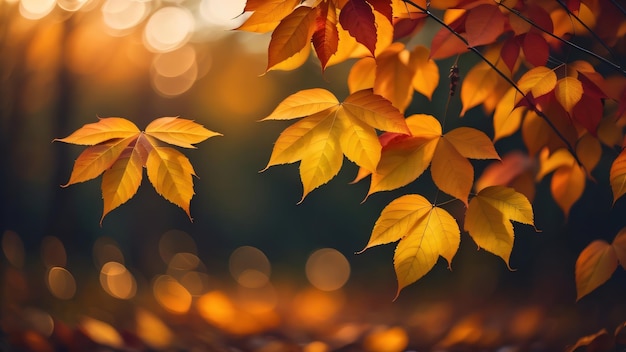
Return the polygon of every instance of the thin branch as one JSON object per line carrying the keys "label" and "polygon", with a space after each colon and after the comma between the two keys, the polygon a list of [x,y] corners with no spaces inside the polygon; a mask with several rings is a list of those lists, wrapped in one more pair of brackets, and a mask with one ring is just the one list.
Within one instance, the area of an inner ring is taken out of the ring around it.
{"label": "thin branch", "polygon": [[570,41],[557,36],[541,27],[515,9],[509,7],[500,1],[496,1],[497,5],[502,7],[506,9],[517,16],[521,19],[528,23],[535,28],[555,39],[573,48],[589,55],[599,60],[613,68],[618,71],[624,75],[626,75],[626,70],[619,65],[601,56]]}
{"label": "thin branch", "polygon": [[466,38],[457,32],[442,20],[430,12],[430,10],[424,8],[410,0],[402,0],[406,3],[418,9],[437,22],[464,43],[470,51],[471,51],[475,54],[495,71],[500,76],[510,84],[526,101],[531,109],[547,123],[561,141],[563,141],[569,151],[579,164],[581,163],[577,156],[573,147],[565,137],[548,117],[545,113],[538,109],[536,105],[531,100],[519,87],[514,81],[500,70],[481,53],[477,48],[470,45]]}
{"label": "thin branch", "polygon": [[626,9],[619,4],[618,4],[616,0],[610,0],[611,3],[625,16],[626,16]]}

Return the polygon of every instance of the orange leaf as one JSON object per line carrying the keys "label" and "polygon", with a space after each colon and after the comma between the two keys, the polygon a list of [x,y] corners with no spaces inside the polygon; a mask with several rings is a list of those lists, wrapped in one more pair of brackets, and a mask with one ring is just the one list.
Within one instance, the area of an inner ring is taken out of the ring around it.
{"label": "orange leaf", "polygon": [[612,188],[613,194],[613,204],[621,197],[626,193],[626,149],[624,149],[613,162],[610,171],[610,183]]}
{"label": "orange leaf", "polygon": [[376,70],[374,88],[374,92],[384,97],[393,103],[391,104],[401,112],[405,112],[404,111],[411,101],[413,96],[413,92],[412,81],[414,73],[408,65],[409,52],[404,49],[404,44],[396,42],[389,46],[376,57]]}
{"label": "orange leaf", "polygon": [[127,201],[135,195],[142,181],[143,164],[140,152],[137,143],[127,147],[119,158],[115,161],[111,167],[104,172],[101,187],[104,204],[103,213],[100,222],[101,225],[105,216],[111,211]]}
{"label": "orange leaf", "polygon": [[318,88],[314,88],[297,92],[284,99],[275,109],[271,114],[262,120],[286,120],[311,115],[322,111],[339,104],[339,102],[335,96],[330,92],[324,89]]}
{"label": "orange leaf", "polygon": [[514,233],[511,221],[514,221],[530,225],[534,225],[532,206],[526,197],[511,188],[500,186],[490,186],[480,191],[470,202],[465,217],[465,228],[478,246],[502,258],[508,266],[514,240]]}
{"label": "orange leaf", "polygon": [[162,141],[167,143],[186,148],[197,148],[191,144],[199,143],[213,136],[219,136],[222,134],[208,130],[201,125],[190,120],[182,119],[175,117],[163,117],[154,120],[145,128],[145,133]]}
{"label": "orange leaf", "polygon": [[244,11],[254,11],[250,17],[237,29],[260,33],[270,32],[276,28],[282,19],[289,15],[300,2],[300,0],[264,0],[253,6],[248,0]]}
{"label": "orange leaf", "polygon": [[350,70],[347,81],[350,93],[353,93],[357,91],[374,87],[374,84],[376,76],[376,60],[371,57],[365,57],[353,64]]}
{"label": "orange leaf", "polygon": [[414,70],[412,85],[415,90],[425,96],[430,100],[439,83],[439,69],[437,63],[429,57],[430,55],[430,50],[424,46],[418,45],[411,52],[409,60],[409,67]]}
{"label": "orange leaf", "polygon": [[136,141],[136,136],[132,136],[124,139],[114,139],[89,147],[82,152],[76,160],[68,183],[61,187],[66,187],[73,184],[90,180],[97,177],[112,166],[131,142]]}
{"label": "orange leaf", "polygon": [[487,98],[494,94],[499,81],[501,78],[497,72],[484,62],[480,62],[470,69],[470,70],[464,78],[461,87],[461,91],[460,95],[463,106],[460,116],[463,116],[471,108],[483,103]]}
{"label": "orange leaf", "polygon": [[445,134],[444,138],[448,140],[463,157],[474,159],[500,159],[498,154],[495,149],[493,143],[485,133],[476,129],[467,127],[458,127]]}
{"label": "orange leaf", "polygon": [[441,138],[437,145],[431,165],[431,173],[434,182],[440,190],[462,201],[467,205],[468,197],[470,191],[474,180],[474,173],[473,168],[469,161],[464,157],[460,153],[446,138]]}
{"label": "orange leaf", "polygon": [[577,301],[588,294],[607,281],[612,275],[617,267],[618,263],[617,256],[613,247],[603,240],[595,240],[588,245],[580,254],[576,262],[575,269],[575,273],[577,293]]}
{"label": "orange leaf", "polygon": [[268,61],[267,70],[284,61],[301,51],[304,46],[308,45],[315,29],[315,20],[317,15],[317,11],[310,7],[304,6],[300,6],[282,20],[273,32],[271,38],[268,51]]}
{"label": "orange leaf", "polygon": [[622,228],[624,229],[620,230],[613,240],[612,245],[613,249],[614,249],[619,262],[624,269],[626,269],[626,228]]}
{"label": "orange leaf", "polygon": [[503,33],[506,20],[506,18],[500,11],[498,5],[485,4],[481,4],[469,10],[467,16],[465,23],[467,38],[469,45],[473,47],[492,43]]}
{"label": "orange leaf", "polygon": [[585,169],[586,173],[590,176],[593,170],[599,162],[602,155],[602,148],[598,139],[594,137],[588,133],[586,133],[581,137],[577,143],[576,148],[576,154],[581,163]]}
{"label": "orange leaf", "polygon": [[55,139],[53,140],[67,143],[82,145],[93,145],[117,138],[125,138],[135,136],[140,132],[136,125],[126,119],[117,117],[111,117],[107,118],[99,118],[99,122],[87,124],[74,132],[70,136],[60,139]]}
{"label": "orange leaf", "polygon": [[[454,55],[463,53],[468,51],[467,44],[454,35],[446,28],[440,28],[438,32],[432,37],[430,57],[433,59],[443,59]],[[462,17],[449,24],[450,27],[456,31],[462,24],[464,17]],[[466,36],[466,33],[461,33],[462,38]]]}
{"label": "orange leaf", "polygon": [[522,99],[522,95],[513,88],[510,88],[497,105],[493,116],[494,136],[494,142],[495,142],[502,138],[512,135],[520,129],[522,121],[522,117],[526,109],[521,107],[515,108],[518,102]]}
{"label": "orange leaf", "polygon": [[582,97],[583,91],[582,85],[580,81],[573,77],[569,76],[559,80],[556,85],[555,90],[555,95],[557,100],[570,115],[572,115],[572,110],[576,104],[580,101]]}
{"label": "orange leaf", "polygon": [[586,175],[583,169],[577,164],[575,164],[569,167],[562,167],[556,170],[552,177],[551,184],[551,191],[554,198],[557,203],[567,217],[572,206],[581,196],[582,196],[586,182]]}
{"label": "orange leaf", "polygon": [[344,29],[348,31],[351,36],[355,38],[357,42],[363,44],[374,56],[377,42],[377,30],[375,22],[375,17],[371,7],[365,0],[348,0],[344,6],[341,9],[339,17],[339,21]]}
{"label": "orange leaf", "polygon": [[487,166],[481,175],[476,181],[473,188],[478,192],[489,186],[494,186],[498,185],[503,186],[510,186],[511,183],[524,172],[532,171],[535,165],[532,159],[528,157],[528,155],[518,151],[513,151],[503,156],[500,162],[491,163],[489,166]]}
{"label": "orange leaf", "polygon": [[174,149],[169,147],[154,147],[150,152],[147,159],[146,166],[148,178],[157,192],[166,199],[183,209],[191,219],[189,207],[190,201],[194,194],[192,177],[195,173],[191,164],[187,158],[181,153]]}

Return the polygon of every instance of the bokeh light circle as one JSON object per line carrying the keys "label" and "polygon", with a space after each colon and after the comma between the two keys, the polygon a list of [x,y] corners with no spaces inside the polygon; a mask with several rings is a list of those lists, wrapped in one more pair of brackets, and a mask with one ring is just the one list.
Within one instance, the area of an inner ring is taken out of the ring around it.
{"label": "bokeh light circle", "polygon": [[305,269],[307,278],[312,285],[323,291],[333,291],[343,287],[349,278],[350,274],[350,266],[348,260],[337,250],[330,248],[323,248],[312,253],[308,258]]}
{"label": "bokeh light circle", "polygon": [[250,246],[242,246],[233,251],[229,259],[229,269],[232,276],[241,286],[252,288],[258,288],[263,286],[268,283],[271,271],[271,265],[265,254],[257,248]]}
{"label": "bokeh light circle", "polygon": [[160,9],[153,13],[148,20],[144,32],[144,42],[147,48],[156,52],[164,52],[171,51],[180,47],[186,43],[190,37],[195,27],[195,22],[193,16],[189,10],[181,7],[169,6]]}
{"label": "bokeh light circle", "polygon": [[124,31],[134,27],[140,23],[147,15],[149,11],[149,2],[133,0],[106,0],[101,9],[104,23],[110,28],[117,31]]}
{"label": "bokeh light circle", "polygon": [[72,299],[76,291],[76,284],[75,280],[73,276],[67,269],[60,267],[52,267],[48,272],[47,276],[46,281],[48,288],[52,295],[59,299],[67,300]]}

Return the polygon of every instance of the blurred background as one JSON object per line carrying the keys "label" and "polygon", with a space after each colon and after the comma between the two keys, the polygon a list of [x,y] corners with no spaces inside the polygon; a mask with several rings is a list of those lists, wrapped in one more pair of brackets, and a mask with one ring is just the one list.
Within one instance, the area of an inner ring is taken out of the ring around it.
{"label": "blurred background", "polygon": [[[124,0],[0,0],[0,234],[2,238],[2,330],[12,344],[31,347],[37,341],[62,336],[63,325],[102,345],[117,347],[134,340],[118,332],[128,328],[143,344],[156,349],[195,341],[209,329],[232,336],[246,336],[279,330],[296,344],[317,352],[362,341],[372,351],[380,340],[397,347],[463,343],[478,345],[550,341],[560,346],[604,327],[612,329],[625,319],[626,276],[620,267],[608,284],[575,304],[574,264],[578,254],[593,238],[611,239],[626,223],[624,201],[608,213],[603,205],[612,203],[607,185],[591,183],[567,222],[549,196],[549,184],[539,183],[535,208],[537,229],[516,224],[516,242],[509,271],[499,258],[479,250],[465,233],[450,272],[442,260],[424,279],[405,289],[394,303],[396,285],[392,262],[394,245],[383,246],[355,255],[367,242],[374,222],[386,204],[403,193],[418,192],[433,200],[436,191],[426,176],[402,190],[374,195],[361,204],[368,190],[367,182],[349,185],[358,169],[346,159],[340,175],[298,204],[302,193],[297,164],[273,167],[262,173],[277,136],[289,124],[259,121],[288,95],[305,88],[320,87],[334,92],[341,101],[348,94],[346,80],[351,62],[328,68],[323,74],[314,58],[296,71],[264,73],[269,36],[232,31],[246,18],[243,0],[146,1]],[[191,205],[192,223],[181,209],[158,196],[146,178],[132,199],[109,214],[99,226],[102,209],[100,178],[61,189],[83,147],[52,142],[101,117],[129,118],[142,130],[154,118],[179,115],[224,135],[206,140],[194,150],[185,150],[198,175]],[[409,111],[443,115],[448,85],[443,83],[430,102],[417,96]],[[489,120],[477,109],[460,123],[489,129]],[[511,150],[520,144],[519,135],[497,145],[499,150]],[[454,215],[465,211],[460,204],[452,203],[446,207]],[[190,325],[199,330],[182,337],[179,328]],[[476,62],[469,58],[461,63],[462,72]],[[453,99],[449,111],[460,111],[459,103]],[[450,64],[441,62],[443,78]]]}

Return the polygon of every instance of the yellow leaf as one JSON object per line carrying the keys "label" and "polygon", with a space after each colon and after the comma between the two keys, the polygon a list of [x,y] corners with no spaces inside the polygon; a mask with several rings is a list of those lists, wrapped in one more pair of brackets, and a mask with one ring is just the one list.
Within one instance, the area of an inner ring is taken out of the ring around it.
{"label": "yellow leaf", "polygon": [[346,113],[345,109],[339,109],[337,114],[341,115],[340,121],[342,124],[342,132],[340,136],[340,143],[341,149],[347,158],[363,168],[372,172],[375,170],[379,162],[381,154],[381,146],[379,142],[378,137],[374,129],[369,125],[354,115]]}
{"label": "yellow leaf", "polygon": [[619,262],[624,269],[626,269],[626,228],[622,228],[624,229],[620,230],[613,240],[612,245],[613,249],[614,249]]}
{"label": "yellow leaf", "polygon": [[346,113],[353,115],[376,129],[384,131],[409,134],[410,132],[404,117],[388,100],[381,96],[373,93],[372,89],[367,89],[353,93],[347,97],[341,105],[344,109]]}
{"label": "yellow leaf", "polygon": [[409,52],[405,48],[403,43],[395,42],[383,50],[376,58],[376,70],[374,88],[374,92],[384,97],[393,103],[391,104],[401,112],[405,112],[404,111],[411,101],[413,94],[412,79],[414,72],[408,65]]}
{"label": "yellow leaf", "polygon": [[348,77],[347,81],[350,93],[374,87],[375,78],[376,74],[376,62],[374,58],[370,57],[365,57],[356,62],[351,68]]}
{"label": "yellow leaf", "polygon": [[369,241],[365,247],[360,253],[374,246],[395,242],[403,238],[415,227],[417,222],[423,217],[430,212],[433,206],[427,199],[420,195],[416,194],[404,195],[392,201],[384,208],[376,222],[372,231]]}
{"label": "yellow leaf", "polygon": [[236,29],[260,33],[265,33],[274,30],[283,18],[290,14],[300,2],[300,0],[267,0],[253,12],[251,16],[239,27]]}
{"label": "yellow leaf", "polygon": [[624,149],[613,162],[610,171],[610,181],[612,189],[613,195],[613,204],[621,197],[626,193],[626,149]]}
{"label": "yellow leaf", "polygon": [[600,240],[595,240],[588,245],[580,254],[576,261],[575,269],[575,273],[577,293],[577,301],[588,294],[607,281],[614,272],[618,264],[617,256],[613,248],[606,241]]}
{"label": "yellow leaf", "polygon": [[93,145],[101,143],[111,139],[121,138],[125,138],[137,135],[140,131],[135,124],[123,118],[113,117],[107,118],[100,118],[98,122],[87,124],[71,134],[70,136],[60,139],[55,139],[53,140],[67,143],[82,145]]}
{"label": "yellow leaf", "polygon": [[538,66],[525,73],[518,81],[518,86],[524,94],[532,93],[535,98],[542,96],[554,90],[557,83],[557,77],[554,71],[544,66]]}
{"label": "yellow leaf", "polygon": [[409,67],[415,72],[412,81],[412,85],[415,90],[425,96],[430,100],[432,99],[432,95],[439,83],[439,69],[437,64],[434,60],[430,58],[430,50],[424,46],[418,45],[412,50],[409,60]]}
{"label": "yellow leaf", "polygon": [[398,282],[397,297],[402,289],[420,279],[432,269],[440,256],[444,257],[448,262],[449,269],[451,262],[458,249],[460,242],[460,231],[455,219],[444,209],[436,207],[432,207],[426,215],[419,218],[417,222],[399,242],[394,253],[394,265]]}
{"label": "yellow leaf", "polygon": [[514,239],[512,221],[533,225],[532,206],[525,196],[508,187],[498,186],[492,186],[482,189],[470,202],[465,217],[465,228],[478,246],[502,258],[510,269],[509,261]]}
{"label": "yellow leaf", "polygon": [[61,187],[66,187],[73,184],[90,180],[97,177],[113,165],[114,162],[119,158],[121,154],[130,143],[136,139],[136,135],[122,139],[114,139],[89,147],[82,152],[76,160],[68,183]]}
{"label": "yellow leaf", "polygon": [[435,150],[431,166],[431,173],[434,182],[440,190],[462,201],[467,205],[468,198],[474,179],[474,173],[473,168],[469,161],[459,153],[459,151],[445,138],[441,138]]}
{"label": "yellow leaf", "polygon": [[500,159],[498,154],[495,149],[493,143],[485,133],[476,129],[467,127],[458,127],[445,134],[444,138],[450,142],[461,155],[467,158],[478,159]]}
{"label": "yellow leaf", "polygon": [[145,133],[162,141],[167,143],[186,148],[197,148],[191,144],[199,143],[211,137],[220,135],[222,134],[208,130],[201,125],[190,120],[182,119],[175,117],[163,117],[154,120],[145,128]]}
{"label": "yellow leaf", "polygon": [[567,112],[571,115],[574,107],[581,99],[583,94],[583,89],[582,84],[577,78],[571,77],[566,77],[559,80],[556,85],[555,90],[555,97]]}
{"label": "yellow leaf", "polygon": [[311,45],[305,45],[301,50],[292,56],[266,70],[269,71],[289,71],[294,70],[300,67],[309,59],[311,52]]}
{"label": "yellow leaf", "polygon": [[314,88],[300,91],[291,95],[282,101],[269,116],[265,117],[262,121],[267,120],[287,120],[312,115],[332,107],[336,106],[340,103],[333,94],[327,90],[319,88]]}
{"label": "yellow leaf", "polygon": [[511,135],[518,131],[521,125],[523,113],[527,110],[521,107],[515,108],[516,104],[522,99],[522,95],[513,88],[510,88],[496,106],[493,117],[494,135],[494,143],[500,139]]}
{"label": "yellow leaf", "polygon": [[194,194],[192,177],[195,173],[191,164],[186,157],[175,149],[168,147],[159,147],[155,146],[150,152],[146,164],[148,178],[158,194],[159,194],[169,201],[185,210],[191,220],[191,217],[189,208],[191,199]]}
{"label": "yellow leaf", "polygon": [[564,149],[559,149],[553,153],[550,154],[548,148],[543,148],[539,156],[540,167],[536,177],[537,181],[539,181],[548,174],[556,170],[561,167],[570,167],[574,165],[576,161],[568,150]]}
{"label": "yellow leaf", "polygon": [[127,201],[135,195],[141,183],[143,170],[143,165],[138,146],[135,144],[127,147],[118,159],[114,162],[112,166],[104,172],[101,185],[104,204],[103,214],[100,221],[101,225],[105,216],[111,211]]}

